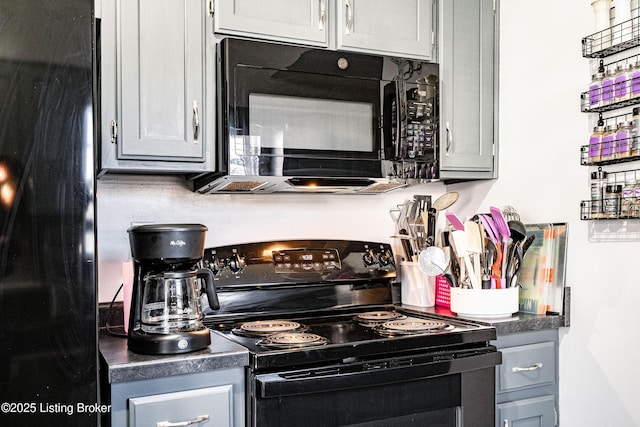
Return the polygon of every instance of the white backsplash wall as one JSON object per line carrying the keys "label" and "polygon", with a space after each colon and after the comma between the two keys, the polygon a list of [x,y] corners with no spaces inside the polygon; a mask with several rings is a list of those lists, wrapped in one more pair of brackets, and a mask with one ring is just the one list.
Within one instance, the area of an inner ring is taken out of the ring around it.
{"label": "white backsplash wall", "polygon": [[122,263],[130,259],[130,251],[127,230],[132,224],[147,223],[200,223],[208,227],[205,247],[247,242],[302,238],[327,238],[382,241],[397,245],[390,236],[395,233],[394,222],[389,213],[390,209],[417,194],[430,194],[435,198],[443,193],[444,186],[440,183],[430,183],[379,195],[317,195],[295,194],[245,195],[203,195],[192,192],[181,178],[165,176],[145,176],[109,175],[98,180],[97,196],[98,206],[98,224],[99,302],[111,301],[122,281]]}

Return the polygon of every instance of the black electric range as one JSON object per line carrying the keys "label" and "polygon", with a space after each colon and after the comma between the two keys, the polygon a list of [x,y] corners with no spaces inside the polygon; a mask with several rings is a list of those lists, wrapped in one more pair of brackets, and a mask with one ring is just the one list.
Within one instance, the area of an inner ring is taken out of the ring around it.
{"label": "black electric range", "polygon": [[[288,240],[284,241],[250,243],[206,249],[203,264],[214,271],[220,310],[212,311],[203,303],[204,323],[215,332],[249,349],[247,404],[251,425],[297,425],[304,420],[306,425],[317,425],[297,409],[301,396],[313,403],[329,407],[319,415],[318,425],[341,425],[356,420],[385,420],[386,425],[393,425],[392,418],[401,425],[411,425],[403,415],[407,410],[424,415],[415,419],[421,422],[437,420],[445,425],[477,425],[463,416],[462,407],[482,423],[493,416],[495,365],[501,363],[501,354],[489,343],[496,338],[495,328],[468,321],[406,311],[397,304],[394,289],[398,289],[395,260],[390,244],[376,242],[331,240]],[[388,397],[389,393],[403,393],[416,386],[426,395],[433,394],[434,402],[442,400],[442,387],[447,388],[448,397],[436,405],[443,408],[429,408],[419,399],[409,398],[411,409],[369,409],[366,415],[347,415],[365,399],[379,399],[368,395],[373,389]],[[482,382],[487,388],[486,396],[466,396],[461,384]],[[338,390],[349,407],[332,403]]]}

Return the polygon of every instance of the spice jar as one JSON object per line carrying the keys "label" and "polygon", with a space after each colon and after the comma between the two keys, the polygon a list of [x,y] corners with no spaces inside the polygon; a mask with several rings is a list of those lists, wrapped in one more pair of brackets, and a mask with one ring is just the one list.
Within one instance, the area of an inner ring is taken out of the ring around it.
{"label": "spice jar", "polygon": [[614,148],[616,131],[617,129],[612,125],[608,125],[602,138],[601,149],[600,157],[601,161],[612,160],[614,157]]}
{"label": "spice jar", "polygon": [[[601,106],[601,87],[604,76],[604,72],[598,72],[593,74],[589,88],[589,108],[595,108]],[[640,77],[640,70],[638,73]],[[640,94],[640,87],[639,89],[639,96]]]}
{"label": "spice jar", "polygon": [[620,217],[621,211],[621,203],[622,185],[618,184],[608,184],[605,189],[604,206],[604,214],[605,218],[616,218]]}
{"label": "spice jar", "polygon": [[605,129],[604,126],[595,126],[592,135],[590,136],[589,143],[589,160],[592,162],[596,162],[601,160],[601,146],[603,137],[605,133]]}
{"label": "spice jar", "polygon": [[602,168],[598,168],[597,172],[592,172],[591,177],[591,218],[604,218],[604,211],[603,202],[607,178],[607,172],[603,171]]}
{"label": "spice jar", "polygon": [[614,96],[615,102],[623,101],[629,99],[630,93],[628,82],[632,73],[632,64],[625,64],[624,66],[620,65],[616,68],[616,72],[614,76]]}
{"label": "spice jar", "polygon": [[631,91],[630,93],[631,97],[636,97],[640,96],[640,61],[637,61],[633,66],[630,75],[631,84],[630,87]]}
{"label": "spice jar", "polygon": [[622,190],[621,213],[622,217],[630,218],[637,217],[637,213],[635,209],[635,191],[636,183],[635,179],[628,179],[625,184]]}
{"label": "spice jar", "polygon": [[630,155],[635,156],[640,155],[640,107],[636,107],[631,111],[633,111],[632,116],[632,125],[631,148]]}
{"label": "spice jar", "polygon": [[615,152],[614,157],[617,159],[629,157],[631,153],[631,147],[632,129],[633,127],[632,122],[623,122],[618,125],[615,137]]}
{"label": "spice jar", "polygon": [[610,104],[614,102],[614,82],[615,70],[611,69],[606,72],[605,76],[602,81],[601,92],[601,104],[606,105]]}

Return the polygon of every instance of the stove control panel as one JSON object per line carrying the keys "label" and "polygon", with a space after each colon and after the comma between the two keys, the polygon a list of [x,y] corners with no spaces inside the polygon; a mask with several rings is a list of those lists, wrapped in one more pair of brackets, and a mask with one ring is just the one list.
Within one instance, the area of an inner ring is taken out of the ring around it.
{"label": "stove control panel", "polygon": [[272,256],[276,273],[284,273],[307,272],[313,271],[320,272],[329,272],[341,269],[340,255],[336,249],[295,249],[291,250],[274,250]]}
{"label": "stove control panel", "polygon": [[217,289],[226,289],[256,286],[263,287],[271,285],[280,286],[296,285],[296,287],[311,284],[362,281],[386,281],[395,279],[396,269],[391,246],[386,243],[363,241],[321,240],[286,240],[281,241],[246,243],[204,249],[203,265],[213,271]]}

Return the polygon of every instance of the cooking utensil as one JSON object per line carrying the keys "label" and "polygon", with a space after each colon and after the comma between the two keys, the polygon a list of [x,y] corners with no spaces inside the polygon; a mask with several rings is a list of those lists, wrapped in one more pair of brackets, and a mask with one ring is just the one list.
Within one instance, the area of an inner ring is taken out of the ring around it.
{"label": "cooking utensil", "polygon": [[458,257],[463,259],[466,269],[467,269],[469,278],[471,282],[471,287],[474,289],[480,289],[480,284],[476,277],[475,272],[473,266],[469,257],[469,253],[467,247],[467,238],[466,233],[462,230],[455,230],[450,234],[452,234],[456,252]]}
{"label": "cooking utensil", "polygon": [[523,256],[523,258],[529,248],[533,242],[535,238],[535,234],[531,234],[524,240],[522,244]]}
{"label": "cooking utensil", "polygon": [[[491,266],[497,254],[496,248],[496,244],[491,240],[487,238],[486,242],[483,261],[483,272],[481,285],[483,289],[491,289]],[[494,281],[493,288],[495,288],[495,279]]]}
{"label": "cooking utensil", "polygon": [[508,251],[510,236],[511,234],[509,228],[505,219],[500,209],[494,207],[490,207],[490,211],[493,219],[498,231],[502,238],[502,246],[501,275],[501,279],[500,283],[506,285],[506,273],[507,261],[506,257],[509,252]]}
{"label": "cooking utensil", "polygon": [[443,244],[442,248],[448,256],[449,260],[449,270],[452,276],[453,277],[458,279],[457,283],[454,279],[450,285],[454,287],[458,285],[458,281],[460,283],[462,282],[461,271],[453,246],[452,238],[450,238],[450,232],[445,230],[442,234],[442,238]]}
{"label": "cooking utensil", "polygon": [[503,215],[507,221],[516,220],[516,221],[520,221],[520,216],[516,209],[512,206],[506,205],[501,208]]}
{"label": "cooking utensil", "polygon": [[495,225],[499,233],[502,237],[502,241],[504,242],[509,239],[511,234],[507,223],[500,209],[494,207],[490,207],[490,211]]}
{"label": "cooking utensil", "polygon": [[459,192],[447,192],[438,197],[433,203],[431,207],[428,211],[429,219],[428,226],[429,232],[429,236],[433,237],[433,241],[435,244],[436,236],[435,229],[438,223],[439,219],[439,212],[448,208],[454,204],[458,200],[459,196]]}
{"label": "cooking utensil", "polygon": [[507,255],[506,280],[507,286],[511,286],[511,281],[514,271],[514,258],[522,256],[522,248],[521,246],[522,242],[526,237],[526,227],[520,220],[511,220],[507,222],[511,235],[512,243],[508,254]]}
{"label": "cooking utensil", "polygon": [[523,254],[522,247],[522,242],[520,241],[516,243],[514,251],[512,256],[510,260],[510,265],[507,269],[514,269],[508,276],[507,281],[507,285],[510,287],[517,286],[517,281],[520,267],[522,263]]}
{"label": "cooking utensil", "polygon": [[401,238],[401,243],[403,250],[405,259],[408,261],[411,261],[414,254],[414,252],[411,243],[412,238],[409,234],[405,228],[399,230],[399,232],[398,232],[400,236],[406,236],[406,238]]}
{"label": "cooking utensil", "polygon": [[490,240],[494,243],[498,243],[499,239],[499,236],[496,229],[492,219],[488,215],[480,214],[479,218],[484,226],[486,232]]}
{"label": "cooking utensil", "polygon": [[447,219],[451,224],[453,226],[454,230],[460,231],[464,231],[464,225],[462,222],[455,213],[451,212],[447,212],[445,215]]}
{"label": "cooking utensil", "polygon": [[449,192],[442,195],[436,199],[433,203],[432,207],[437,211],[441,211],[451,206],[458,200],[459,196],[459,192]]}
{"label": "cooking utensil", "polygon": [[480,257],[483,250],[482,237],[480,233],[479,224],[473,221],[468,221],[464,223],[465,230],[465,234],[467,238],[467,249],[473,258],[473,265],[477,283],[481,283],[482,279],[482,267],[480,263]]}
{"label": "cooking utensil", "polygon": [[421,251],[418,257],[418,266],[422,272],[429,276],[436,276],[442,274],[450,285],[448,286],[454,286],[454,280],[450,272],[448,271],[449,267],[449,260],[446,254],[442,248],[435,246],[431,246]]}
{"label": "cooking utensil", "polygon": [[521,221],[517,220],[509,220],[507,223],[512,237],[514,241],[523,241],[526,237],[526,227]]}

